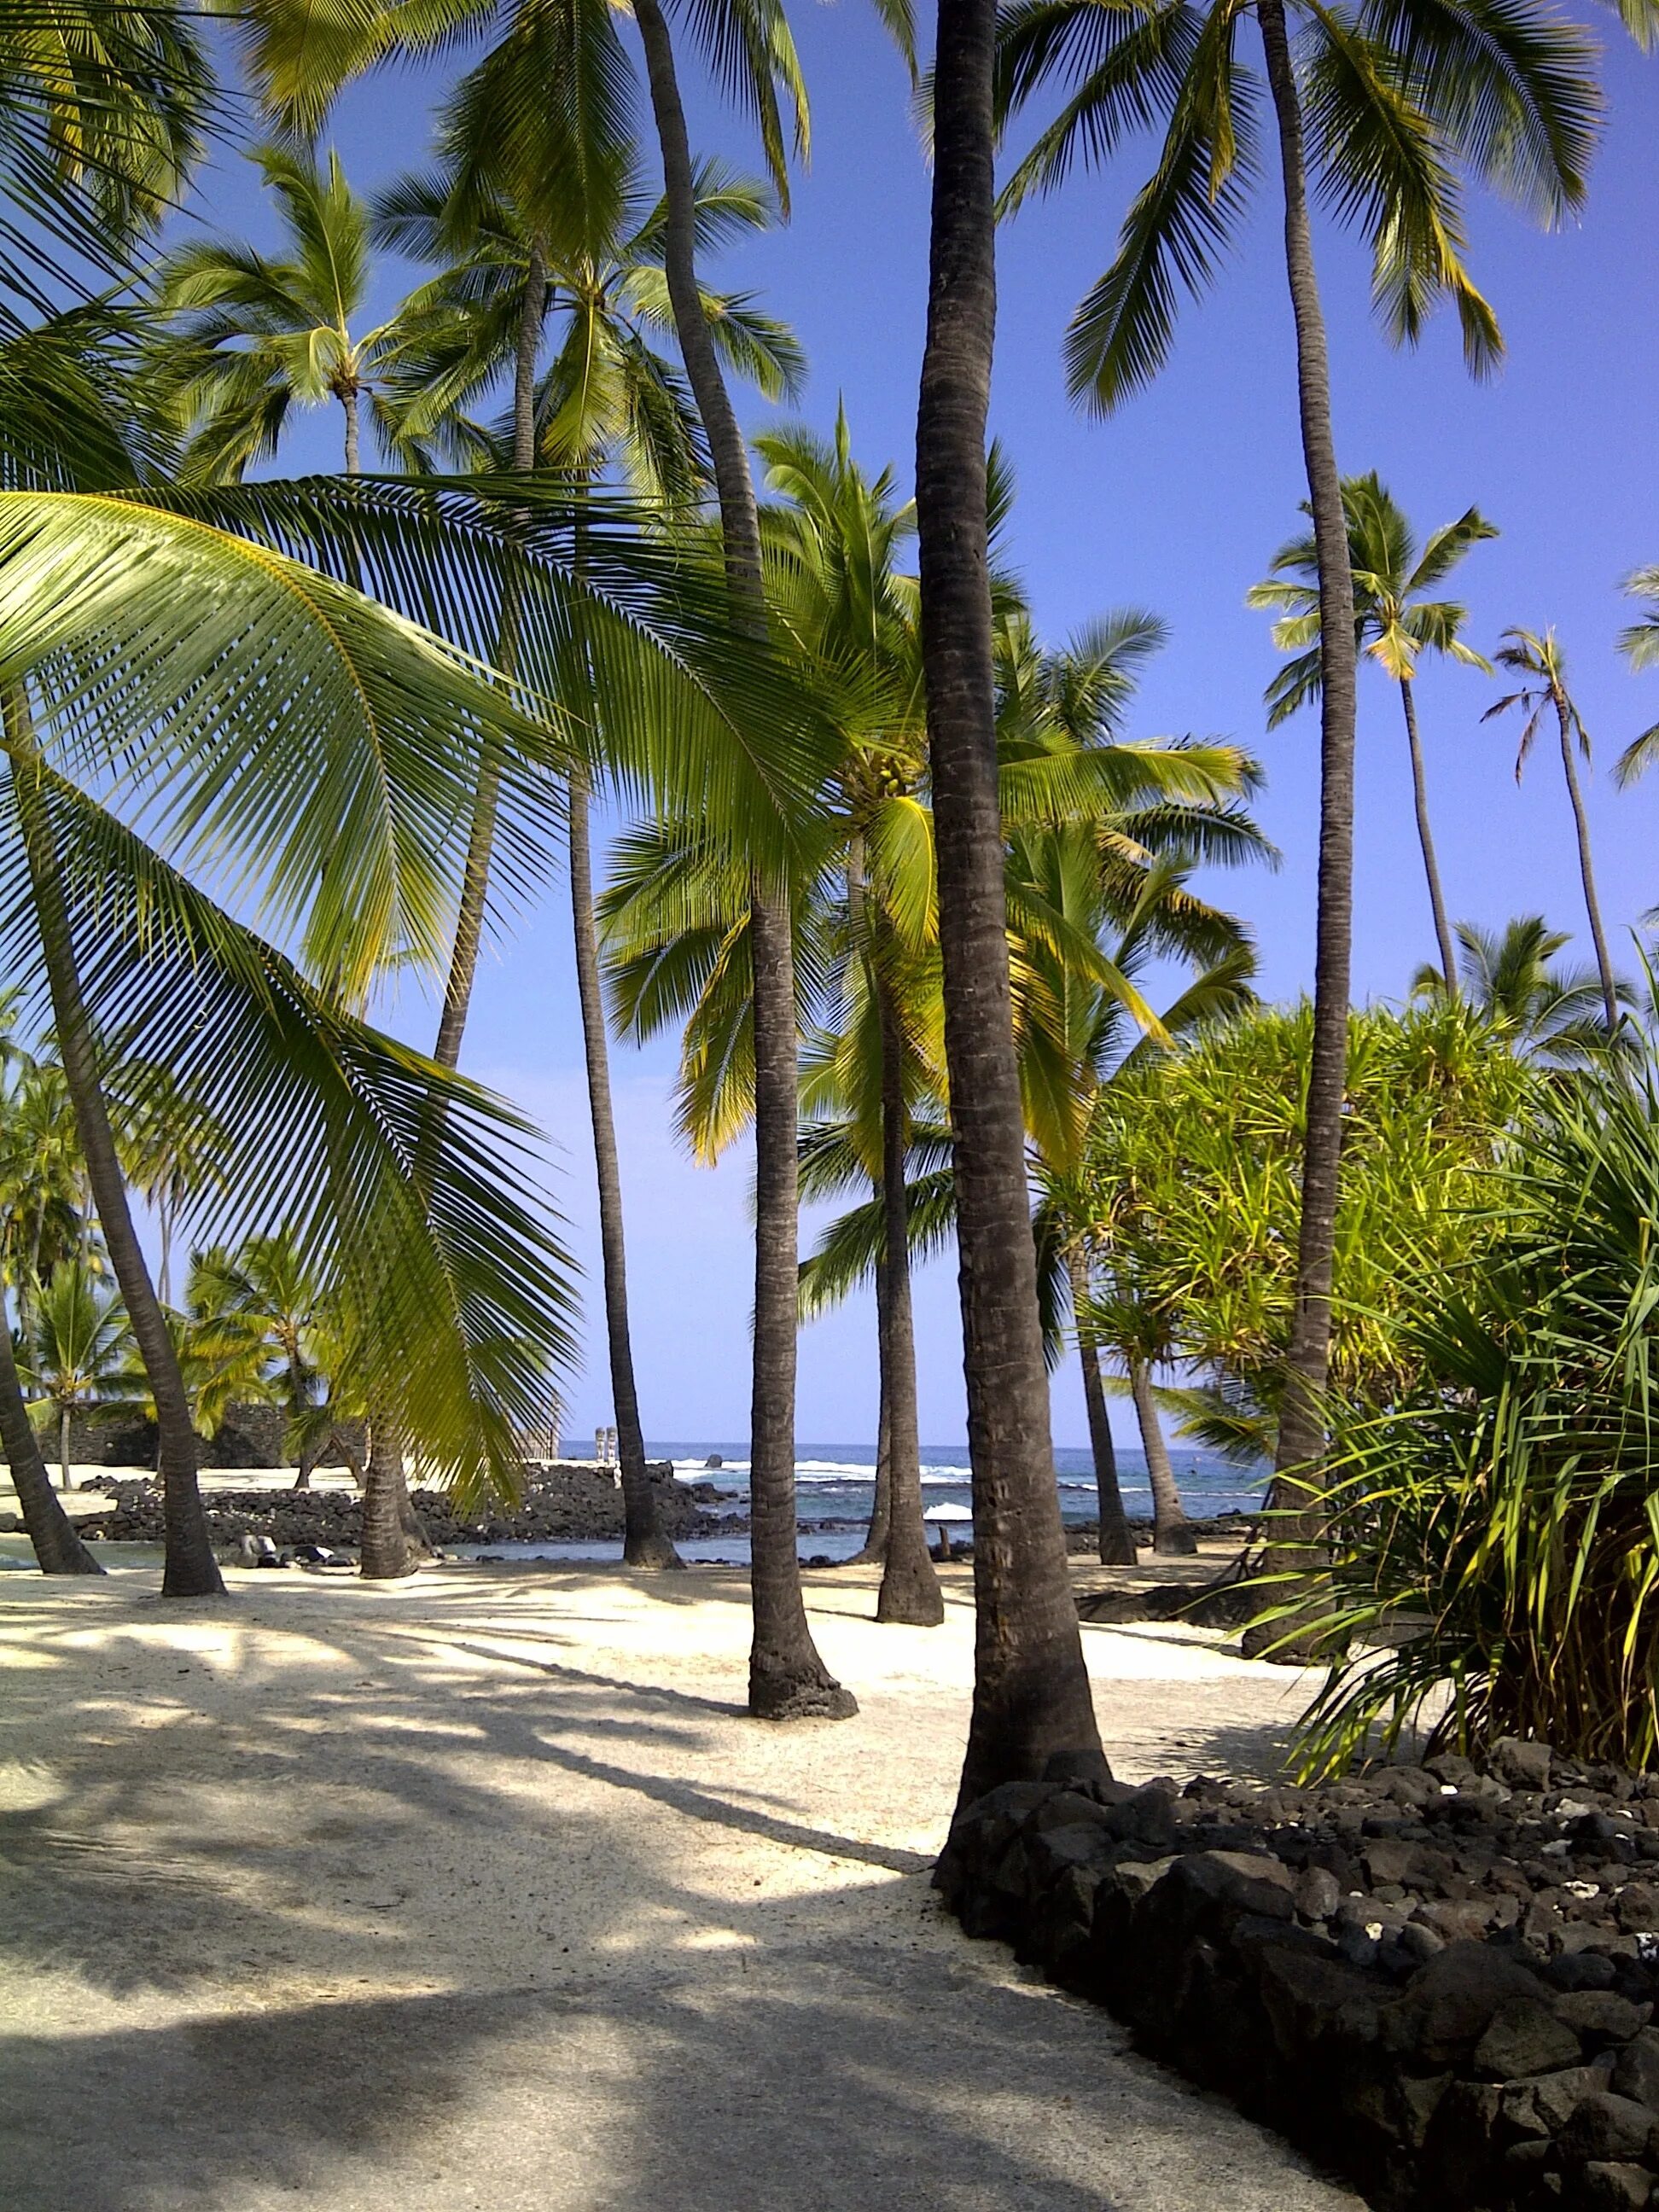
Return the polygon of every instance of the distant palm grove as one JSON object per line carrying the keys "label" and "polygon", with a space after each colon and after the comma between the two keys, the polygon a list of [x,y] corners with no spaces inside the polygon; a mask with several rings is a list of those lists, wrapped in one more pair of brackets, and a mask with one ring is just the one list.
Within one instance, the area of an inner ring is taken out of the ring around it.
{"label": "distant palm grove", "polygon": [[[979,1625],[962,1803],[1005,1780],[1096,1769],[1100,1750],[1066,1565],[1049,1431],[1049,1372],[1079,1363],[1098,1487],[1098,1558],[1133,1565],[1108,1399],[1121,1395],[1139,1424],[1154,1502],[1153,1548],[1190,1554],[1171,1427],[1273,1471],[1248,1565],[1261,1594],[1248,1647],[1335,1662],[1304,1731],[1309,1767],[1336,1767],[1456,1683],[1453,1722],[1659,1759],[1652,1424],[1659,998],[1598,890],[1572,653],[1659,668],[1659,565],[1629,578],[1630,626],[1613,638],[1566,639],[1518,606],[1515,626],[1483,638],[1457,596],[1498,528],[1468,488],[1453,516],[1410,515],[1334,431],[1314,205],[1368,256],[1376,316],[1409,348],[1442,308],[1482,376],[1504,337],[1470,262],[1465,198],[1477,185],[1548,225],[1584,204],[1603,111],[1591,30],[1542,0],[877,0],[893,68],[917,88],[931,192],[931,262],[915,459],[860,450],[856,394],[816,423],[793,419],[809,366],[794,331],[752,293],[721,288],[722,250],[787,218],[809,91],[781,0],[256,0],[210,23],[140,0],[27,0],[0,67],[0,714],[6,766],[0,1035],[0,1428],[25,1521],[46,1573],[98,1574],[63,1498],[72,1421],[135,1408],[154,1423],[166,1593],[223,1589],[198,1486],[202,1437],[249,1400],[280,1407],[302,1486],[326,1453],[353,1462],[363,1490],[361,1574],[395,1577],[419,1564],[409,1479],[510,1498],[573,1361],[585,1303],[604,1343],[626,1511],[625,1561],[679,1568],[647,1476],[610,1054],[619,1040],[678,1042],[678,1131],[700,1158],[753,1146],[750,1711],[769,1720],[857,1710],[817,1650],[803,1601],[794,1501],[796,1337],[803,1322],[872,1291],[881,1455],[866,1557],[881,1567],[878,1617],[922,1626],[945,1614],[923,1517],[912,1272],[952,1242],[958,1255]],[[1107,265],[1075,307],[1065,367],[1103,442],[1177,343],[1178,310],[1203,292],[1259,196],[1287,288],[1304,480],[1261,519],[1264,731],[1294,715],[1318,728],[1317,852],[1280,854],[1255,808],[1265,779],[1254,738],[1147,736],[1137,703],[1159,615],[1117,605],[1063,639],[1027,600],[1009,550],[1019,488],[988,439],[998,245],[1035,195],[1091,192],[1117,233]],[[541,1202],[540,1132],[465,1072],[480,956],[544,899],[568,912],[592,1130],[559,1132],[597,1175],[601,1267],[583,1284]],[[1436,660],[1462,664],[1473,722],[1555,780],[1583,915],[1462,918],[1437,845],[1436,758],[1419,678]],[[1401,888],[1434,958],[1351,1005],[1356,751],[1363,670],[1368,744],[1404,748],[1421,878]],[[420,167],[361,191],[330,144],[336,100],[402,62],[447,57],[447,82]],[[1231,886],[1286,859],[1316,884],[1304,1002],[1264,1005]],[[209,150],[256,164],[271,242],[177,215]],[[284,474],[301,418],[322,412],[338,440],[332,473]],[[731,147],[693,143],[685,104],[694,79],[726,97]],[[378,1026],[394,981],[429,1004],[429,1050]],[[1647,50],[1656,0],[1622,0],[1598,27]],[[1659,757],[1659,720],[1609,764],[1621,785]],[[426,272],[386,313],[376,257]],[[803,1253],[803,1198],[836,1216]]]}

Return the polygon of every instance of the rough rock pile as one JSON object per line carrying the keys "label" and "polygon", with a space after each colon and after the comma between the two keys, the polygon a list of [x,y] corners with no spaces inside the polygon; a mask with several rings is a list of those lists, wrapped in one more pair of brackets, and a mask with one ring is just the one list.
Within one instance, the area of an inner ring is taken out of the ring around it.
{"label": "rough rock pile", "polygon": [[1006,1938],[1059,1984],[1110,2006],[1149,2050],[1234,2100],[1354,2181],[1385,2212],[1468,2208],[1639,2212],[1659,2195],[1659,1778],[1572,1764],[1538,1744],[1508,1741],[1495,1747],[1490,1772],[1450,1756],[1306,1790],[1226,1781],[1049,1781],[1007,1784],[969,1808],[955,1827],[935,1880],[970,1934]]}
{"label": "rough rock pile", "polygon": [[[522,1506],[514,1513],[494,1512],[470,1520],[457,1517],[447,1492],[416,1490],[412,1499],[430,1540],[441,1549],[461,1544],[622,1538],[623,1523],[622,1495],[608,1472],[566,1462],[530,1473]],[[355,1550],[361,1541],[362,1507],[355,1492],[331,1489],[298,1492],[289,1490],[213,1491],[204,1495],[206,1514],[215,1546],[234,1550],[243,1535],[268,1536],[280,1550],[299,1544],[316,1544],[339,1550]],[[160,1543],[163,1537],[161,1492],[155,1480],[133,1480],[107,1486],[115,1503],[109,1512],[94,1512],[76,1523],[88,1537]],[[725,1525],[705,1509],[716,1494],[709,1486],[679,1484],[667,1462],[653,1463],[651,1472],[665,1531],[673,1538],[716,1532]]]}

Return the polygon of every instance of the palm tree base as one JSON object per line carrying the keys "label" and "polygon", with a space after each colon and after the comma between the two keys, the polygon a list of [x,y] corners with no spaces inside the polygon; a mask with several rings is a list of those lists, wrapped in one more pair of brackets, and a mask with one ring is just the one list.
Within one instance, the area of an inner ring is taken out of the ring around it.
{"label": "palm tree base", "polygon": [[1138,1551],[1126,1528],[1103,1527],[1097,1546],[1097,1555],[1100,1565],[1133,1567],[1138,1564]]}
{"label": "palm tree base", "polygon": [[923,1569],[910,1573],[896,1570],[890,1554],[878,1596],[875,1617],[878,1623],[927,1626],[940,1626],[945,1619],[944,1598],[929,1559]]}
{"label": "palm tree base", "polygon": [[624,1540],[623,1565],[647,1571],[684,1571],[686,1565],[672,1540],[665,1534],[655,1531],[642,1536],[629,1536]]}
{"label": "palm tree base", "polygon": [[774,1722],[845,1719],[855,1716],[860,1709],[854,1695],[824,1672],[805,1676],[796,1674],[757,1674],[751,1668],[748,1709],[752,1717]]}
{"label": "palm tree base", "polygon": [[1196,1555],[1198,1549],[1197,1540],[1189,1527],[1183,1522],[1176,1526],[1155,1528],[1152,1547],[1154,1557],[1189,1557]]}

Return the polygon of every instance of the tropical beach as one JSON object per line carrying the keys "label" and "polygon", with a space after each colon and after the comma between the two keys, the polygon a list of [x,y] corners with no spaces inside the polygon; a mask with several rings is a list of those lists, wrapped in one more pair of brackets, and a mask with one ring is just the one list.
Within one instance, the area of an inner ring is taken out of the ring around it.
{"label": "tropical beach", "polygon": [[[949,1569],[942,1630],[878,1630],[871,1570],[808,1578],[813,1632],[836,1673],[860,1686],[856,1722],[779,1738],[744,1718],[748,1591],[741,1577],[438,1568],[387,1589],[229,1571],[234,1605],[210,1618],[156,1605],[155,1570],[128,1570],[59,1592],[10,1575],[0,1582],[6,2009],[1,2082],[7,2203],[19,2212],[322,2203],[331,2207],[869,2206],[897,2179],[939,2203],[1098,2205],[1102,2158],[1133,2203],[1335,2212],[1356,2201],[1259,2130],[1130,2053],[1108,2020],[965,1938],[930,1895],[971,1690],[972,1602],[966,1569]],[[1100,1631],[1088,1639],[1101,1713],[1130,1775],[1216,1763],[1271,1768],[1297,1705],[1295,1677],[1230,1658],[1204,1638]]]}
{"label": "tropical beach", "polygon": [[1659,750],[1659,291],[1653,283],[1655,0],[0,0],[0,2212],[1659,2212],[1659,925],[1647,815]]}

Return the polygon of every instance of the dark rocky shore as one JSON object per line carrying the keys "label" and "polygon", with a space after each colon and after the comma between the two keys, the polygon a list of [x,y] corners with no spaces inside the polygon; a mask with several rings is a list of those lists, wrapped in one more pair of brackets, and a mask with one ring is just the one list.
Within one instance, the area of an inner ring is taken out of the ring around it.
{"label": "dark rocky shore", "polygon": [[1659,2194],[1659,1778],[1575,1764],[1534,1743],[1503,1742],[1486,1771],[1450,1755],[1305,1790],[1202,1778],[1133,1787],[1107,1780],[1011,1784],[970,1808],[954,1830],[935,1880],[970,1934],[1005,1938],[1057,1983],[1109,2006],[1148,2050],[1263,2118],[1354,2183],[1384,2212],[1643,2211]]}
{"label": "dark rocky shore", "polygon": [[[556,1540],[620,1540],[623,1529],[623,1498],[610,1473],[578,1463],[556,1463],[527,1469],[525,1499],[514,1512],[495,1509],[461,1517],[447,1492],[417,1488],[412,1499],[430,1541],[441,1550],[464,1544]],[[243,1537],[268,1538],[279,1552],[305,1544],[346,1553],[355,1552],[361,1540],[362,1509],[356,1492],[332,1488],[299,1492],[291,1489],[209,1490],[204,1502],[215,1546],[234,1553]],[[128,1480],[104,1486],[114,1501],[110,1511],[94,1511],[77,1522],[82,1534],[93,1539],[160,1543],[163,1536],[161,1489],[153,1480]],[[720,1495],[707,1484],[685,1485],[674,1480],[670,1462],[653,1462],[650,1470],[665,1530],[676,1540],[720,1532],[726,1524],[708,1508]]]}

